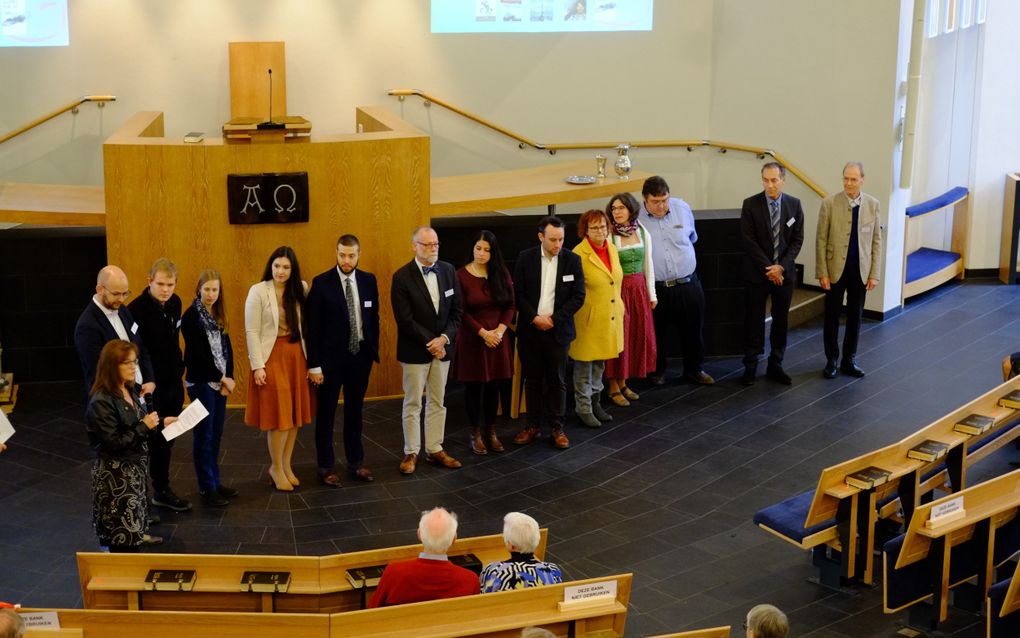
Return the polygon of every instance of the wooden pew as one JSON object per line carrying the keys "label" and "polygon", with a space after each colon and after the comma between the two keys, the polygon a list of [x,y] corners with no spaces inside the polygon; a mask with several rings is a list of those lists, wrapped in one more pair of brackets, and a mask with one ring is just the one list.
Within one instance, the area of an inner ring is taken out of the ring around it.
{"label": "wooden pew", "polygon": [[[910,622],[932,630],[948,617],[949,589],[975,578],[980,601],[984,600],[994,579],[994,568],[1020,549],[1020,520],[1017,516],[1020,505],[1020,469],[918,507],[904,534],[886,544],[883,554],[883,600],[885,613],[893,613],[912,607]],[[933,508],[957,498],[963,498],[964,517],[930,528],[926,524]],[[933,604],[929,615],[923,607],[913,607],[931,597]]]}
{"label": "wooden pew", "polygon": [[1018,562],[1012,577],[993,585],[989,590],[985,609],[987,638],[1014,638],[1020,634],[1020,562]]}
{"label": "wooden pew", "polygon": [[[326,614],[282,614],[191,612],[165,612],[57,609],[61,627],[61,634],[37,629],[26,632],[26,638],[47,638],[51,636],[77,635],[87,638],[199,638],[321,638],[330,638],[330,616]],[[32,609],[27,611],[50,611],[42,609]],[[81,633],[67,633],[76,630]]]}
{"label": "wooden pew", "polygon": [[[429,636],[442,637],[473,636],[497,638],[515,638],[524,627],[541,626],[559,636],[602,638],[618,638],[623,636],[632,584],[631,573],[532,588],[334,614],[331,618],[331,637],[396,638]],[[565,588],[599,583],[616,580],[616,597],[602,602],[574,606],[563,604]]]}
{"label": "wooden pew", "polygon": [[[353,588],[345,575],[345,570],[414,558],[422,551],[422,545],[418,544],[317,557],[296,556],[78,553],[77,558],[83,605],[87,609],[128,610],[151,610],[314,613],[331,613],[362,608],[366,591]],[[474,553],[483,564],[509,558],[501,534],[458,539],[449,551],[450,556]],[[240,582],[244,571],[291,571],[291,582],[287,593],[251,593],[241,591]],[[196,581],[192,591],[150,591],[145,582],[146,573],[153,569],[196,569]],[[543,558],[549,530],[543,528],[536,557]]]}
{"label": "wooden pew", "polygon": [[[874,563],[875,529],[879,520],[894,518],[901,507],[905,524],[919,503],[930,500],[934,489],[961,490],[966,486],[966,469],[1020,436],[1020,413],[997,405],[999,397],[1020,387],[1019,377],[1004,383],[897,442],[823,470],[815,488],[757,513],[754,522],[765,530],[799,547],[813,550],[813,562],[819,569],[819,580],[824,584],[838,587],[843,581],[860,577],[865,584],[874,584]],[[861,490],[845,484],[846,475],[874,465],[892,473],[887,483],[869,490]],[[928,438],[946,443],[952,447],[944,458],[930,463],[908,458],[907,451]],[[972,412],[996,418],[995,426],[981,435],[972,436],[955,432],[953,425]],[[781,525],[782,519],[801,516],[805,517],[803,523]]]}
{"label": "wooden pew", "polygon": [[731,630],[730,626],[719,627],[667,634],[660,635],[649,637],[652,638],[729,638]]}

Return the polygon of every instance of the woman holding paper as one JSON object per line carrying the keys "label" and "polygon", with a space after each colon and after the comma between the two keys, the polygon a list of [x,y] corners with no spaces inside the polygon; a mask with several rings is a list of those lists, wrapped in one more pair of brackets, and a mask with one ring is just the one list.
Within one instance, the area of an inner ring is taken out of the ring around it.
{"label": "woman holding paper", "polygon": [[271,461],[269,476],[277,490],[289,492],[300,483],[290,466],[299,426],[310,422],[315,411],[309,387],[302,312],[308,285],[301,280],[297,257],[289,246],[280,246],[269,256],[261,281],[250,288],[245,304],[245,331],[251,373],[244,423],[266,431]]}
{"label": "woman holding paper", "polygon": [[[138,347],[130,341],[114,340],[107,343],[101,351],[86,413],[86,427],[90,445],[98,454],[92,470],[93,525],[101,544],[108,547],[110,552],[137,552],[147,531],[148,501],[146,495],[148,467],[148,435],[161,421],[156,412],[147,413],[135,386],[135,371],[138,361]],[[167,426],[176,421],[176,416],[169,416],[163,421]]]}
{"label": "woman holding paper", "polygon": [[205,505],[221,507],[229,504],[229,498],[237,497],[237,491],[221,483],[218,464],[221,440],[224,426],[227,397],[236,388],[233,376],[233,355],[221,290],[221,276],[216,270],[208,269],[200,272],[195,298],[182,317],[181,330],[185,343],[185,381],[190,399],[201,403],[210,414],[193,429],[193,457],[200,494]]}

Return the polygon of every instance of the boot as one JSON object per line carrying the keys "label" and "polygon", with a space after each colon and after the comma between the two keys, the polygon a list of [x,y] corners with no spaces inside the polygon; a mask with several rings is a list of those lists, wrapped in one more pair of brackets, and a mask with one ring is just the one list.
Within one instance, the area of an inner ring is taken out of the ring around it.
{"label": "boot", "polygon": [[472,427],[469,442],[469,446],[474,454],[479,455],[486,455],[487,453],[481,434],[481,429],[478,427]]}
{"label": "boot", "polygon": [[495,424],[485,426],[486,445],[488,449],[494,452],[504,452],[504,447],[497,437]]}

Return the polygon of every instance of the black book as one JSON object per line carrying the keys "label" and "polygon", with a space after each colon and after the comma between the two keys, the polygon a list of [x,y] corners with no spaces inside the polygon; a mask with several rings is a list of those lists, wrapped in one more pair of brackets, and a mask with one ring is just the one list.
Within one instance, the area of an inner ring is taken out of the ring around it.
{"label": "black book", "polygon": [[449,556],[449,561],[455,565],[462,567],[480,575],[483,565],[476,555],[470,553],[466,554]]}
{"label": "black book", "polygon": [[154,570],[149,571],[146,577],[146,583],[150,584],[153,591],[192,591],[196,578],[196,570]]}
{"label": "black book", "polygon": [[386,563],[381,565],[367,566],[345,570],[345,574],[354,589],[360,589],[366,587],[376,587],[386,567]]}
{"label": "black book", "polygon": [[868,489],[879,486],[887,482],[891,474],[886,470],[873,466],[869,467],[847,475],[845,477],[846,484],[859,489]]}
{"label": "black book", "polygon": [[1009,393],[998,400],[999,405],[1005,407],[1013,409],[1020,409],[1020,390],[1014,390]]}
{"label": "black book", "polygon": [[972,435],[982,434],[992,427],[995,421],[994,418],[978,414],[971,414],[958,422],[954,426],[954,430],[961,433]]}
{"label": "black book", "polygon": [[279,572],[247,571],[243,573],[240,583],[240,589],[244,592],[277,593],[286,593],[289,587],[291,572]]}
{"label": "black book", "polygon": [[926,440],[911,449],[906,453],[908,457],[926,462],[930,462],[938,459],[945,455],[949,449],[949,445],[940,441],[930,440]]}

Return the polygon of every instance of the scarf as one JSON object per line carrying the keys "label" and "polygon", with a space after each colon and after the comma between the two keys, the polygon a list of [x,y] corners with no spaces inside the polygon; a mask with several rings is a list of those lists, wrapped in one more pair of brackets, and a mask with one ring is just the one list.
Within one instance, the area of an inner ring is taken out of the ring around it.
{"label": "scarf", "polygon": [[634,234],[638,228],[638,223],[636,217],[634,220],[623,224],[617,223],[613,218],[610,221],[614,234],[619,236],[628,237]]}
{"label": "scarf", "polygon": [[216,368],[224,375],[226,371],[226,361],[223,344],[223,339],[226,338],[215,318],[211,315],[202,302],[200,297],[196,297],[192,305],[196,309],[199,314],[199,320],[206,333]]}

